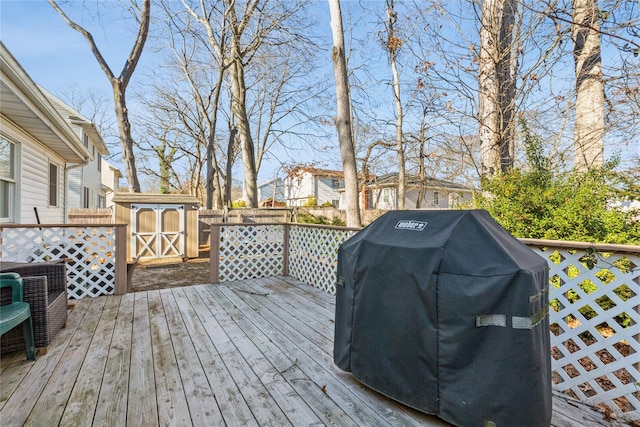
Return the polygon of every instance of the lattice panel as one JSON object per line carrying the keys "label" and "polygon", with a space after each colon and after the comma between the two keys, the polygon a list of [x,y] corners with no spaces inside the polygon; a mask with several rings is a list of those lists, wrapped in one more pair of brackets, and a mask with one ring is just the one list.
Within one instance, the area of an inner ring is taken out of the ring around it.
{"label": "lattice panel", "polygon": [[291,226],[289,241],[289,274],[301,281],[335,295],[336,290],[335,285],[337,278],[337,255],[339,246],[357,231],[299,226]]}
{"label": "lattice panel", "polygon": [[605,405],[621,419],[640,421],[640,254],[608,253],[598,253],[592,250],[573,250],[545,247],[535,249],[548,260],[550,267],[550,295],[551,307],[550,314],[553,380],[555,389],[566,393],[586,403],[601,406]]}
{"label": "lattice panel", "polygon": [[69,298],[78,299],[88,296],[113,295],[115,291],[115,256],[116,250],[115,227],[85,227],[81,226],[53,227],[44,226],[39,228],[3,228],[0,233],[0,258],[5,261],[26,262],[43,262],[65,258],[71,260],[67,264],[67,293]]}
{"label": "lattice panel", "polygon": [[220,250],[219,275],[220,281],[231,281],[282,275],[284,270],[284,225],[226,225],[221,227],[220,234]]}

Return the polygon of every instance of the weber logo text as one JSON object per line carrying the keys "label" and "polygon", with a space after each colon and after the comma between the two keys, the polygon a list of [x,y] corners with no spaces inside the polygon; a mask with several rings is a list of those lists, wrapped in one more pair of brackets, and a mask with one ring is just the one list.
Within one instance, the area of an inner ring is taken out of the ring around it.
{"label": "weber logo text", "polygon": [[427,222],[410,220],[401,220],[396,224],[395,229],[403,230],[422,231],[425,229],[428,223]]}

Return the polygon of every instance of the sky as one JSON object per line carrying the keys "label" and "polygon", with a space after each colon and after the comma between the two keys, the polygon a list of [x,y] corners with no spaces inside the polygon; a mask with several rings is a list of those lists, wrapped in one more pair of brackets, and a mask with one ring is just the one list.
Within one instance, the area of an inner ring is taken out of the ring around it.
{"label": "sky", "polygon": [[[80,93],[93,92],[104,96],[110,101],[109,108],[113,108],[111,91],[109,82],[89,48],[87,42],[79,33],[68,26],[47,1],[35,0],[0,0],[0,39],[33,81],[58,97],[72,89]],[[118,75],[132,45],[136,33],[126,29],[121,19],[105,23],[105,28],[109,28],[108,32],[92,32],[97,44],[114,73]],[[143,55],[130,84],[131,88],[144,69],[151,66],[147,55]],[[125,172],[121,159],[119,154],[108,160]],[[112,31],[113,26],[120,27],[118,31]],[[126,185],[124,178],[120,184]]]}
{"label": "sky", "polygon": [[[112,109],[112,96],[109,82],[89,48],[87,42],[79,33],[68,26],[46,0],[0,0],[0,39],[32,79],[38,84],[59,97],[64,93],[68,93],[71,87],[79,93],[92,92],[104,95],[109,102]],[[135,23],[122,19],[123,15],[110,15],[108,8],[103,10],[102,21],[103,31],[97,31],[98,25],[90,16],[71,15],[72,19],[76,20],[92,32],[96,43],[115,75],[119,75],[135,39],[137,28],[133,27]],[[128,88],[128,104],[134,115],[136,106],[133,97],[133,90],[137,83],[154,69],[154,55],[148,48],[143,53]],[[281,174],[281,163],[292,162],[285,154],[273,153],[277,158],[272,155],[264,160],[258,178],[258,182],[270,180],[277,173]],[[234,168],[234,178],[242,179],[242,164],[238,161]],[[125,172],[119,155],[108,160]],[[313,161],[311,154],[308,159],[303,155],[296,160]],[[335,163],[324,166],[336,168],[340,165]],[[108,0],[102,4],[109,5]],[[141,182],[145,178],[140,176]],[[68,12],[68,8],[62,8]]]}
{"label": "sky", "polygon": [[[112,97],[109,83],[82,36],[67,25],[46,0],[0,0],[0,39],[34,81],[55,95],[60,96],[72,87],[80,93],[91,91],[105,96],[111,104]],[[136,28],[130,17],[119,8],[109,6],[114,1],[102,0],[98,3],[103,7],[100,22],[96,22],[88,13],[83,16],[78,13],[78,8],[74,9],[73,19],[79,20],[91,30],[98,46],[115,74],[119,74],[135,38]],[[273,153],[265,160],[258,177],[259,182],[272,179],[276,173],[282,174],[281,164],[296,161],[307,162],[318,160],[321,154],[308,150],[292,154]],[[136,107],[132,92],[136,85],[158,65],[154,60],[160,57],[147,49],[143,53],[129,86],[128,102],[133,115]],[[326,145],[332,147],[325,158],[320,159],[320,167],[340,169],[341,165],[337,151],[337,139],[329,137]],[[318,0],[316,6],[319,11],[319,26],[329,32],[328,8],[326,0]],[[372,73],[383,73],[389,70],[387,59],[373,56],[372,61],[366,64]],[[358,9],[360,3],[343,1],[343,18],[347,29],[349,8]],[[633,144],[626,149],[629,154],[640,154],[640,141],[632,137]],[[394,114],[389,104],[380,103],[380,113],[387,118]],[[374,19],[370,11],[367,17],[371,22],[357,21],[360,28],[371,26]],[[233,177],[242,178],[242,163],[237,161]],[[125,172],[118,156],[109,160]],[[367,86],[368,93],[373,89]],[[105,28],[101,32],[96,28]],[[370,6],[374,3],[363,3]]]}
{"label": "sky", "polygon": [[[79,33],[69,27],[46,1],[36,0],[0,0],[0,37],[5,45],[34,81],[54,93],[66,89],[72,82],[82,89],[100,90],[109,93],[109,85],[107,80],[88,47],[86,42]],[[114,69],[114,73],[120,74],[116,64],[123,65],[128,52],[124,46],[132,46],[135,35],[123,28],[123,31],[95,32],[94,36],[107,61]],[[110,27],[114,25],[123,27],[123,23],[118,20],[106,23]],[[148,66],[143,55],[141,68]]]}

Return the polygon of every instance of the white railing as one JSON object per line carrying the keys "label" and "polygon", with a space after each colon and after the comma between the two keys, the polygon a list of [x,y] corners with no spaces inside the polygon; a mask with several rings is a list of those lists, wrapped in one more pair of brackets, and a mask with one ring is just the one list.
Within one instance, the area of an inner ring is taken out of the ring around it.
{"label": "white railing", "polygon": [[218,241],[219,273],[218,280],[223,281],[230,281],[273,276],[282,274],[284,267],[284,259],[285,225],[279,224],[243,226],[243,225],[226,224],[219,227],[212,236],[212,241]]}
{"label": "white railing", "polygon": [[640,420],[640,246],[607,245],[523,239],[526,244],[547,259],[550,269],[550,311],[552,366],[554,388],[588,404],[599,406],[606,412],[612,413],[623,419]]}
{"label": "white railing", "polygon": [[76,299],[121,293],[121,287],[126,285],[126,260],[124,251],[120,251],[120,258],[116,249],[117,243],[124,243],[126,226],[120,225],[18,225],[20,226],[4,225],[0,227],[0,260],[4,261],[32,263],[65,259],[67,271],[67,294],[69,298]]}
{"label": "white railing", "polygon": [[[550,268],[550,314],[552,354],[553,388],[625,420],[640,420],[640,247],[616,245],[593,245],[585,243],[558,242],[522,239],[522,241],[547,260]],[[226,224],[212,226],[212,242],[220,241],[218,253],[212,245],[212,282],[281,275],[288,275],[330,293],[335,294],[337,255],[339,245],[356,233],[358,229],[294,224],[244,224],[232,225]]]}
{"label": "white railing", "polygon": [[289,274],[296,279],[334,295],[336,291],[335,285],[337,280],[337,254],[340,245],[357,232],[357,229],[350,229],[343,227],[330,227],[295,225],[290,227],[289,238]]}

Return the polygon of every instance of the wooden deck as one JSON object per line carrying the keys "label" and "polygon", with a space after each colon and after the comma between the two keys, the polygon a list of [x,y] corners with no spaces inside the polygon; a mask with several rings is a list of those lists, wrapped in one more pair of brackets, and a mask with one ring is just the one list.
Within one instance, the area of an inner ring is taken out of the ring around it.
{"label": "wooden deck", "polygon": [[[67,327],[58,334],[46,353],[34,363],[25,361],[24,352],[3,355],[0,368],[0,425],[5,426],[165,426],[286,426],[332,425],[343,426],[448,426],[445,422],[402,406],[370,390],[336,367],[332,362],[334,297],[289,278],[272,278],[214,285],[201,285],[79,300],[70,313]],[[581,404],[555,396],[553,426],[610,426],[602,415]]]}

